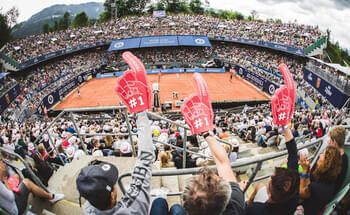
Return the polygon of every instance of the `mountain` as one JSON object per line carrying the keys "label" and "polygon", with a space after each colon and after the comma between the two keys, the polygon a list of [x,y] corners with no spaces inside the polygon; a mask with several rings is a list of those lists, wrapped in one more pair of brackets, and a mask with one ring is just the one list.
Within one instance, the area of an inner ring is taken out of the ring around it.
{"label": "mountain", "polygon": [[55,21],[61,19],[66,11],[70,12],[71,16],[71,22],[75,15],[80,12],[85,11],[89,18],[90,19],[97,19],[100,13],[104,11],[103,3],[89,2],[90,3],[74,4],[67,5],[63,4],[57,4],[44,9],[37,13],[32,16],[27,20],[18,24],[13,31],[13,35],[16,37],[22,37],[27,36],[33,34],[42,33],[42,26],[47,23],[53,26]]}

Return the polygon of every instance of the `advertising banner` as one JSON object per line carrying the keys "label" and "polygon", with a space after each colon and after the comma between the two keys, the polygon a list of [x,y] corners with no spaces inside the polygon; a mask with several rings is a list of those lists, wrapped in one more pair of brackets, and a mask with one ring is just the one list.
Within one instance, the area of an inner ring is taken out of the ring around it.
{"label": "advertising banner", "polygon": [[338,108],[342,108],[346,101],[349,97],[345,94],[343,93],[337,88],[316,74],[304,67],[303,69],[304,73],[304,80],[310,84],[312,86],[323,96],[335,107]]}
{"label": "advertising banner", "polygon": [[108,50],[109,51],[113,51],[129,49],[138,48],[140,47],[140,44],[141,38],[130,38],[126,39],[122,39],[113,41],[112,42]]}
{"label": "advertising banner", "polygon": [[210,41],[209,41],[208,37],[199,35],[179,35],[177,36],[158,36],[138,37],[125,39],[113,40],[108,50],[109,51],[116,51],[129,49],[136,48],[157,47],[178,46],[199,46],[210,47],[211,45]]}
{"label": "advertising banner", "polygon": [[157,18],[161,18],[166,17],[166,11],[164,10],[155,10],[157,11],[153,11],[153,17]]}
{"label": "advertising banner", "polygon": [[87,80],[89,76],[93,76],[97,74],[99,72],[99,68],[97,68],[80,74],[65,82],[60,86],[52,91],[44,97],[38,106],[37,109],[38,114],[44,114],[44,108],[46,107],[47,110],[54,106],[54,105],[60,101],[73,90],[81,84],[86,80]]}
{"label": "advertising banner", "polygon": [[[279,85],[278,85],[271,81],[266,79],[263,77],[259,75],[240,66],[236,65],[235,65],[234,69],[240,76],[251,83],[271,96],[275,93],[275,90],[279,88]],[[233,66],[235,64],[223,63],[227,65]]]}
{"label": "advertising banner", "polygon": [[48,60],[67,54],[68,54],[86,49],[88,49],[103,46],[107,45],[107,42],[105,41],[99,41],[101,42],[97,42],[89,44],[82,45],[74,47],[61,50],[53,52],[40,56],[34,58],[26,61],[20,64],[19,66],[20,70],[26,69],[26,68],[42,62]]}
{"label": "advertising banner", "polygon": [[1,96],[0,101],[0,114],[2,114],[8,107],[18,96],[21,93],[20,88],[18,83],[17,85],[12,88],[5,93],[5,94]]}
{"label": "advertising banner", "polygon": [[178,41],[180,46],[211,46],[211,44],[208,38],[209,37],[203,36],[190,36],[186,35],[188,36],[178,36]]}
{"label": "advertising banner", "polygon": [[140,48],[149,47],[158,47],[173,46],[177,46],[179,45],[178,38],[177,36],[152,36],[150,37],[142,37],[141,39]]}

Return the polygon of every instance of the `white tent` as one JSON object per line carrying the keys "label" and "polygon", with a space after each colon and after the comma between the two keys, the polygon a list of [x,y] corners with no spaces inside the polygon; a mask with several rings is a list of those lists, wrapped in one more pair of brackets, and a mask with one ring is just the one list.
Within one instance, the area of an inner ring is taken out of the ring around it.
{"label": "white tent", "polygon": [[340,66],[342,65],[338,64],[327,63],[319,59],[312,57],[308,57],[311,59],[316,61],[320,63],[328,66],[348,76],[350,76],[350,68],[348,67]]}
{"label": "white tent", "polygon": [[218,28],[226,28],[226,25],[220,24],[219,23]]}
{"label": "white tent", "polygon": [[196,22],[192,24],[195,26],[199,26],[199,23]]}
{"label": "white tent", "polygon": [[101,30],[97,30],[99,31],[94,31],[94,34],[102,34],[104,32]]}
{"label": "white tent", "polygon": [[177,25],[173,22],[170,22],[169,25],[170,26],[174,26]]}
{"label": "white tent", "polygon": [[21,50],[21,47],[17,46],[14,47],[14,48],[16,51]]}
{"label": "white tent", "polygon": [[146,23],[142,26],[146,27],[150,27],[150,24],[148,23]]}
{"label": "white tent", "polygon": [[51,38],[51,41],[55,42],[56,40],[57,42],[57,38]]}
{"label": "white tent", "polygon": [[37,41],[37,44],[40,45],[44,42],[41,41]]}
{"label": "white tent", "polygon": [[70,38],[74,38],[75,36],[76,35],[72,34],[71,33]]}
{"label": "white tent", "polygon": [[121,26],[120,29],[123,30],[127,29],[127,27],[125,26]]}

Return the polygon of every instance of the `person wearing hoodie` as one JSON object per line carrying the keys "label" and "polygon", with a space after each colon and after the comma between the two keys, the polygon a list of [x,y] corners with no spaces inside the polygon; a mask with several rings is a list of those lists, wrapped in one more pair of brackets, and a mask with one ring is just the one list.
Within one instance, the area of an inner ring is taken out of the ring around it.
{"label": "person wearing hoodie", "polygon": [[117,203],[117,190],[118,170],[116,166],[110,163],[100,161],[96,161],[87,166],[82,169],[76,181],[77,187],[81,197],[83,197],[87,200],[83,207],[84,213],[88,215],[127,214],[147,215],[148,213],[151,199],[150,194],[150,188],[152,172],[152,164],[155,157],[153,148],[152,135],[151,129],[149,125],[150,123],[146,112],[142,112],[138,114],[137,122],[137,126],[139,141],[139,147],[137,160],[133,172],[133,180],[127,193]]}

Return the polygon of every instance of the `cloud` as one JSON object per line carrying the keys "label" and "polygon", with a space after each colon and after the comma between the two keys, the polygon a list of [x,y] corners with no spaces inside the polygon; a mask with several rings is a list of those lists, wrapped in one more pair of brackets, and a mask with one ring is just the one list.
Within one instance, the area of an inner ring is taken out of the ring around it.
{"label": "cloud", "polygon": [[348,0],[332,0],[334,3],[337,9],[342,10],[349,8],[350,8],[350,1]]}
{"label": "cloud", "polygon": [[325,34],[327,29],[331,29],[331,40],[335,41],[339,41],[341,47],[350,49],[350,39],[348,36],[348,29],[350,29],[350,10],[350,0],[272,0],[254,0],[236,1],[232,4],[232,0],[211,0],[210,2],[212,7],[220,9],[226,9],[243,12],[247,17],[253,9],[258,12],[259,18],[265,20],[270,17],[274,19],[279,18],[284,22],[294,22],[294,20],[301,24],[316,26],[317,25]]}

